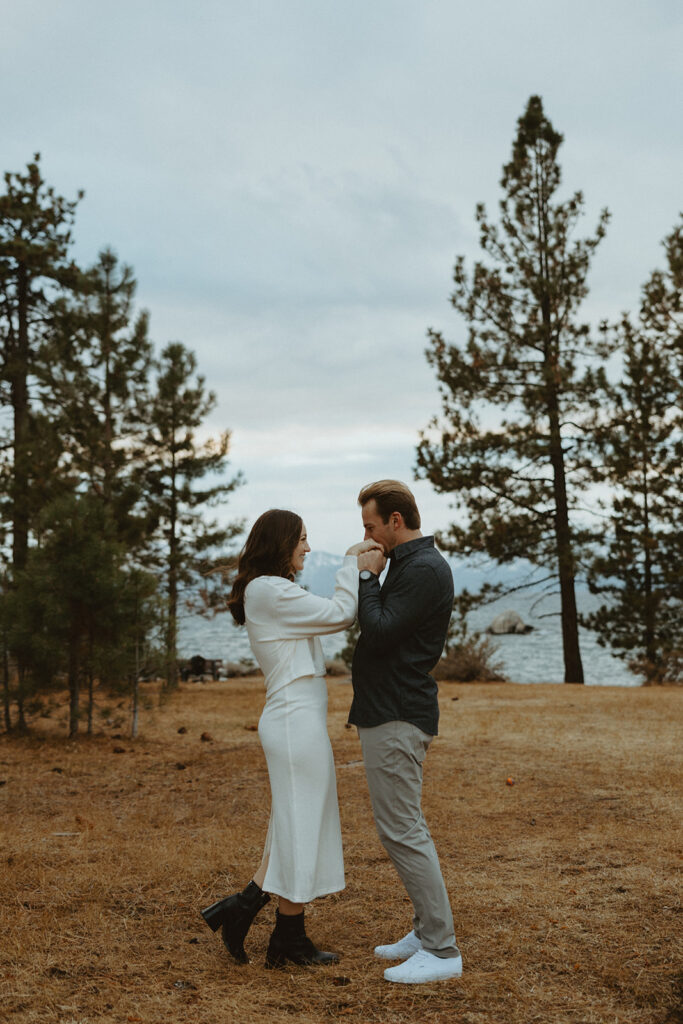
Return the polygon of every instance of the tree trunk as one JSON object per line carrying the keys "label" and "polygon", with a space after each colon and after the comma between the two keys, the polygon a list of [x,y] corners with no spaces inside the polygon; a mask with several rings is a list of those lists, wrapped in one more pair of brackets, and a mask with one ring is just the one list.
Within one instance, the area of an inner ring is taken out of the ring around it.
{"label": "tree trunk", "polygon": [[17,307],[18,325],[16,349],[13,354],[11,372],[11,398],[13,410],[13,433],[14,459],[12,489],[12,526],[13,530],[12,561],[15,572],[24,568],[26,564],[28,544],[28,523],[29,455],[28,450],[29,418],[28,373],[29,362],[28,305],[29,280],[25,265],[19,264],[17,280]]}
{"label": "tree trunk", "polygon": [[177,570],[175,562],[176,555],[174,538],[171,539],[170,560],[168,582],[168,618],[166,640],[167,668],[167,686],[172,689],[176,687],[178,682],[177,659]]}
{"label": "tree trunk", "polygon": [[584,677],[579,645],[578,622],[575,593],[574,560],[572,548],[563,454],[556,395],[552,394],[550,402],[549,414],[550,420],[550,459],[553,470],[553,475],[555,506],[555,530],[557,558],[561,600],[561,619],[565,673],[564,682],[584,684]]}
{"label": "tree trunk", "polygon": [[656,638],[656,611],[652,580],[652,557],[651,552],[652,540],[650,526],[649,494],[646,456],[643,452],[642,486],[643,490],[643,524],[642,545],[644,553],[644,575],[643,582],[644,624],[645,628],[644,643],[646,662],[646,678],[649,683],[657,678],[659,662]]}
{"label": "tree trunk", "polygon": [[16,701],[18,713],[18,730],[22,733],[28,732],[28,726],[25,715],[25,687],[24,683],[25,677],[25,667],[18,658],[17,660],[17,690]]}
{"label": "tree trunk", "polygon": [[[558,391],[560,384],[559,348],[553,337],[550,308],[550,297],[547,291],[541,300],[541,310],[545,336],[544,370],[546,393],[546,405],[549,424],[549,456],[552,467],[555,510],[554,524],[561,603],[561,622],[565,673],[563,682],[584,684],[584,677],[580,651],[574,577],[575,571],[569,517],[564,458],[560,425],[560,407]],[[546,250],[543,245],[542,267],[544,276],[547,280]],[[540,237],[546,239],[545,219],[542,215],[543,230]]]}
{"label": "tree trunk", "polygon": [[7,732],[12,732],[11,705],[10,696],[9,673],[9,653],[7,647],[5,638],[3,638],[3,707],[5,728]]}
{"label": "tree trunk", "polygon": [[78,732],[79,706],[80,689],[79,680],[78,649],[79,639],[78,635],[72,635],[69,646],[69,657],[68,680],[70,698],[69,721],[69,737],[75,737]]}
{"label": "tree trunk", "polygon": [[[167,686],[171,689],[175,689],[178,684],[177,653],[177,610],[178,588],[178,567],[177,506],[175,451],[172,455],[170,508],[169,521],[169,562],[168,585],[168,619],[166,643],[167,665]],[[175,439],[175,430],[172,437]]]}
{"label": "tree trunk", "polygon": [[89,673],[88,678],[88,700],[87,723],[87,735],[92,737],[93,729],[93,714],[94,708],[93,685],[93,677],[92,673]]}
{"label": "tree trunk", "polygon": [[139,671],[137,649],[136,644],[136,661],[135,676],[133,682],[132,692],[133,696],[132,711],[132,718],[131,735],[134,740],[137,736],[138,732],[139,714]]}
{"label": "tree trunk", "polygon": [[[18,324],[16,346],[12,353],[9,377],[13,418],[13,468],[11,489],[12,543],[12,567],[15,575],[24,569],[27,561],[29,522],[29,450],[29,415],[28,374],[30,354],[28,320],[29,277],[25,265],[19,262],[17,274],[17,318]],[[27,731],[24,702],[25,696],[25,667],[21,654],[17,654],[17,687],[18,727],[21,732]]]}
{"label": "tree trunk", "polygon": [[112,312],[110,272],[106,270],[105,308],[103,320],[105,324],[102,339],[102,345],[104,352],[104,417],[105,449],[103,454],[104,472],[104,496],[108,505],[112,503],[113,487],[113,463],[112,450],[114,433],[112,418],[111,354],[112,343],[111,320]]}

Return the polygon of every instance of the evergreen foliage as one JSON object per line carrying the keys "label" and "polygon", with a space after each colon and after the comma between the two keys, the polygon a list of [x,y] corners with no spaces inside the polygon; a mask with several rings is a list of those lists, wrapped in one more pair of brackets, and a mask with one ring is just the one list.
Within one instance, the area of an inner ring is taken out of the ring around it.
{"label": "evergreen foliage", "polygon": [[[44,181],[38,155],[23,174],[5,174],[5,192],[0,198],[0,422],[4,427],[0,448],[0,623],[4,728],[13,729],[12,704],[16,704],[19,728],[27,728],[27,710],[39,710],[44,693],[69,686],[69,735],[76,735],[83,712],[82,694],[87,691],[87,729],[93,731],[94,688],[101,684],[133,694],[133,735],[136,729],[140,675],[159,666],[160,576],[165,580],[168,602],[164,642],[169,680],[175,682],[175,636],[179,587],[211,550],[241,531],[239,523],[221,527],[206,518],[205,510],[233,490],[240,480],[222,481],[230,434],[201,443],[195,437],[216,400],[196,373],[196,357],[179,343],[167,347],[158,363],[153,363],[146,312],[134,313],[136,283],[133,273],[108,247],[102,250],[94,267],[82,272],[69,257],[77,201],[61,199]],[[152,367],[158,372],[152,388]]]}
{"label": "evergreen foliage", "polygon": [[148,405],[142,485],[149,497],[150,507],[157,524],[160,558],[164,568],[167,598],[167,622],[166,635],[167,681],[170,688],[177,684],[177,628],[179,595],[183,586],[197,583],[197,573],[210,570],[219,549],[242,531],[242,523],[220,526],[216,521],[207,519],[203,509],[215,506],[242,483],[240,473],[225,483],[220,479],[226,467],[230,438],[229,430],[201,442],[197,437],[197,431],[216,404],[215,393],[206,390],[204,377],[196,374],[197,365],[194,354],[177,341],[165,346],[157,365],[156,385]]}
{"label": "evergreen foliage", "polygon": [[[0,511],[12,537],[10,587],[26,567],[31,532],[38,509],[47,501],[58,478],[54,472],[59,456],[59,441],[49,422],[31,400],[31,386],[44,363],[44,326],[56,298],[82,286],[81,274],[69,255],[75,210],[82,193],[73,202],[58,196],[42,177],[38,153],[23,173],[7,172],[4,176],[5,191],[0,197],[0,402],[9,414],[1,441],[2,462],[0,468],[4,495]],[[15,659],[17,676],[16,697],[21,729],[26,725],[24,705],[30,694],[23,658],[18,654]]]}
{"label": "evergreen foliage", "polygon": [[143,311],[134,317],[133,310],[136,282],[131,268],[120,264],[114,252],[107,248],[100,253],[97,263],[85,274],[86,290],[74,300],[65,299],[55,305],[50,323],[49,356],[41,377],[43,403],[57,424],[67,453],[69,469],[79,487],[86,486],[111,508],[120,536],[130,544],[140,541],[144,528],[139,508],[137,519],[133,513],[143,498],[133,479],[133,468],[140,457],[141,437],[147,401],[152,352],[148,334],[148,314]]}
{"label": "evergreen foliage", "polygon": [[440,383],[442,414],[422,433],[417,455],[417,472],[441,492],[449,493],[464,513],[464,524],[455,523],[439,539],[445,550],[467,556],[482,552],[499,563],[527,559],[556,579],[561,597],[562,632],[566,682],[583,682],[574,584],[579,563],[593,534],[574,515],[584,491],[599,476],[587,448],[593,397],[583,367],[593,350],[587,326],[577,320],[578,309],[587,292],[586,280],[592,255],[604,235],[609,214],[604,210],[591,237],[575,240],[573,236],[585,202],[580,191],[563,201],[556,197],[561,178],[558,152],[563,140],[546,117],[540,97],[532,96],[519,122],[510,162],[503,168],[499,226],[491,222],[482,204],[475,211],[485,257],[468,273],[463,256],[456,259],[452,305],[470,326],[465,345],[448,344],[440,333],[430,329],[427,357]]}
{"label": "evergreen foliage", "polygon": [[11,648],[19,653],[41,691],[49,687],[60,673],[65,674],[70,696],[69,736],[77,734],[81,712],[80,697],[83,686],[110,669],[119,657],[121,631],[124,626],[122,596],[124,584],[124,552],[117,540],[114,524],[106,507],[91,494],[62,496],[46,508],[41,517],[41,543],[30,549],[27,564],[16,580]]}
{"label": "evergreen foliage", "polygon": [[683,221],[664,241],[668,264],[664,271],[655,271],[643,289],[639,319],[635,322],[626,314],[611,332],[609,350],[619,353],[624,365],[620,380],[604,390],[602,406],[609,411],[596,428],[596,444],[612,491],[611,518],[601,551],[592,562],[587,579],[592,592],[607,595],[610,599],[584,621],[597,632],[600,643],[613,647],[648,683],[683,681],[683,417],[683,313],[681,298],[683,291]]}
{"label": "evergreen foliage", "polygon": [[24,174],[7,172],[4,177],[6,191],[0,198],[0,315],[2,403],[10,406],[12,414],[10,434],[13,461],[4,474],[9,478],[9,516],[12,526],[12,563],[20,571],[26,563],[30,530],[30,486],[36,476],[33,457],[36,453],[36,432],[28,385],[39,370],[43,355],[43,327],[50,314],[51,303],[61,294],[82,284],[80,272],[68,255],[72,240],[71,232],[78,200],[68,202],[45,183],[40,170],[40,158],[37,154]]}

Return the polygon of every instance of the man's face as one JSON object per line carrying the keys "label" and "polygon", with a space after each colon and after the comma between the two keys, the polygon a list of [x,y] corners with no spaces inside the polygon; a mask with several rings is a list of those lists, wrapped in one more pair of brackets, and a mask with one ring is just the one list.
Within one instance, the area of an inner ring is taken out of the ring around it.
{"label": "man's face", "polygon": [[393,520],[396,514],[390,515],[388,522],[384,523],[376,505],[376,501],[372,499],[362,507],[362,518],[365,532],[364,536],[366,540],[374,540],[381,544],[386,554],[390,553],[396,545],[395,524]]}

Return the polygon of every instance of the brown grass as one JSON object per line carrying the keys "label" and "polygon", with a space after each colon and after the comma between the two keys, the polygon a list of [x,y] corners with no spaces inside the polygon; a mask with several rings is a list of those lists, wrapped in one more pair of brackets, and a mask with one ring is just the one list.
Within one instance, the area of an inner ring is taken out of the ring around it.
{"label": "brown grass", "polygon": [[442,729],[427,758],[424,803],[450,891],[464,963],[462,980],[423,986],[393,986],[382,980],[383,963],[372,958],[372,945],[397,938],[410,928],[410,906],[375,836],[355,731],[344,727],[351,692],[344,681],[330,680],[330,732],[336,756],[347,874],[346,892],[314,903],[307,912],[308,931],[319,945],[344,953],[339,967],[265,972],[262,963],[273,914],[272,903],[259,916],[246,943],[253,963],[238,968],[199,918],[199,908],[247,882],[259,859],[269,810],[266,771],[255,728],[263,699],[260,679],[183,686],[173,700],[144,714],[138,741],[101,736],[69,743],[55,717],[39,725],[45,732],[27,739],[0,736],[0,1016],[18,1024],[140,1021],[149,1024],[198,1024],[349,1021],[359,1024],[397,1024],[405,1022],[639,1024],[681,1021],[680,960],[680,731],[682,691],[671,688],[633,689],[501,684],[441,685]]}

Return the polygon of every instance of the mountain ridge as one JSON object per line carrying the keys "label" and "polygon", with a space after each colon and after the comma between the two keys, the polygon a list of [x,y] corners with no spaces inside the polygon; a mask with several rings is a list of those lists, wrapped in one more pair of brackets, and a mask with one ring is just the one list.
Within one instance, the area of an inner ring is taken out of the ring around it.
{"label": "mountain ridge", "polygon": [[[528,561],[520,560],[507,566],[491,565],[485,569],[474,567],[468,563],[444,556],[452,570],[456,594],[465,590],[478,591],[484,583],[502,583],[512,587],[520,585],[535,569]],[[323,551],[314,551],[306,556],[302,573],[298,576],[298,581],[313,593],[328,598],[333,594],[336,573],[343,563],[343,556]]]}

